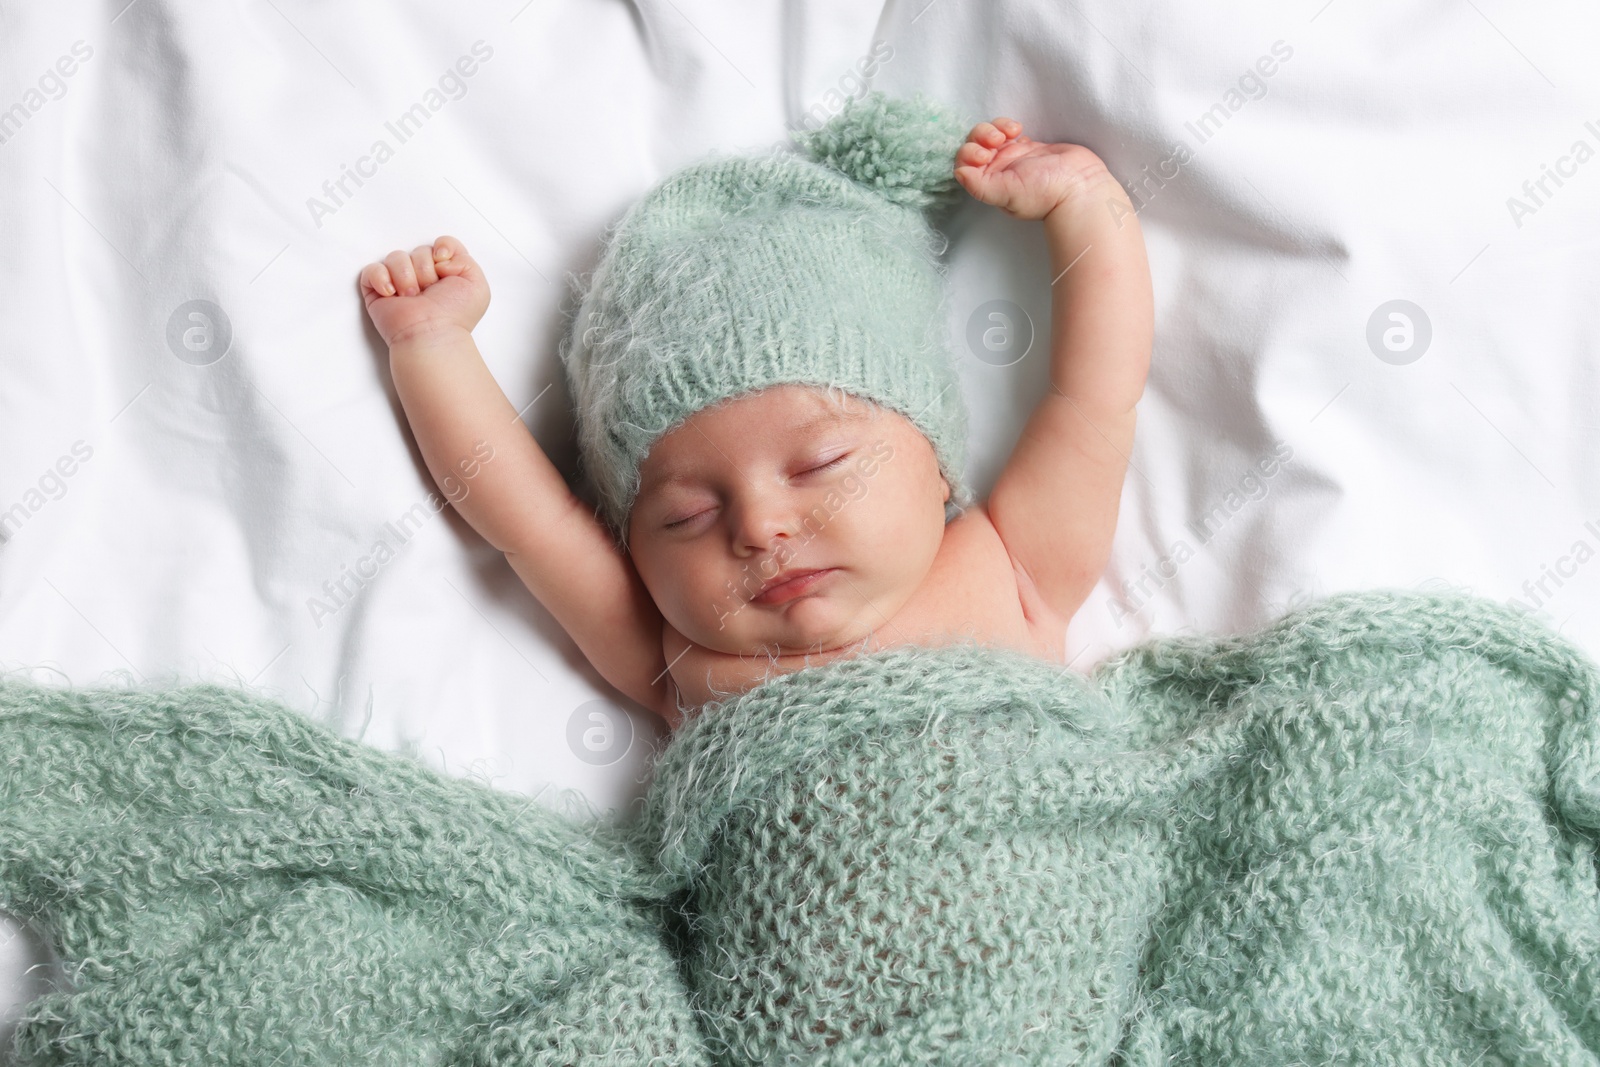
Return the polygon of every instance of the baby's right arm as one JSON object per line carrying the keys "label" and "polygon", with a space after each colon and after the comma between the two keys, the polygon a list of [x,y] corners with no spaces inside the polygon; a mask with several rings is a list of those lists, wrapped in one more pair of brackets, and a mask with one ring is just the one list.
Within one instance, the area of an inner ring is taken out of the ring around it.
{"label": "baby's right arm", "polygon": [[[470,333],[487,308],[490,290],[480,268],[456,239],[446,236],[409,254],[398,250],[361,271],[361,291],[370,317],[389,347],[391,374],[414,436],[436,483],[460,487],[447,495],[459,513],[494,547],[503,552],[525,585],[562,625],[608,683],[673,724],[677,721],[676,695],[662,649],[663,618],[629,558],[616,545],[608,530],[573,492],[537,444],[485,365]],[[468,481],[459,477],[476,466]]]}

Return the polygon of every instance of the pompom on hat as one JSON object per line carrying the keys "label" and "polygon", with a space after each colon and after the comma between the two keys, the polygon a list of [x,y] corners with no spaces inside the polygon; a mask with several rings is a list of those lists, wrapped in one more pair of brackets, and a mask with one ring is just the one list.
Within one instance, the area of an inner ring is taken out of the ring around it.
{"label": "pompom on hat", "polygon": [[672,173],[632,206],[610,231],[561,347],[561,358],[575,403],[580,463],[598,498],[599,510],[623,547],[643,463],[656,440],[708,406],[782,383],[806,384],[859,396],[903,415],[928,437],[950,490],[946,522],[973,503],[964,475],[968,419],[946,330],[945,272],[938,259],[947,244],[931,225],[961,198],[953,163],[968,126],[924,98],[900,99],[876,91],[853,101],[819,129],[794,135],[800,150],[704,160]]}

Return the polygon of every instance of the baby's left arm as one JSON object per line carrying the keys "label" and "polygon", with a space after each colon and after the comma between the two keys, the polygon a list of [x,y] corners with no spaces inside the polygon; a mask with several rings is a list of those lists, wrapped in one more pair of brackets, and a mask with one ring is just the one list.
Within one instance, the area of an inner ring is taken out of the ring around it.
{"label": "baby's left arm", "polygon": [[1093,589],[1108,562],[1136,420],[1135,406],[1144,389],[1153,341],[1153,294],[1142,233],[1130,199],[1094,153],[1080,145],[1039,143],[1021,135],[1021,125],[1006,118],[976,125],[956,156],[955,176],[974,197],[1020,219],[1043,219],[1052,265],[1051,385],[1031,416],[985,507],[1011,557],[1026,601],[1053,613],[1062,630]]}

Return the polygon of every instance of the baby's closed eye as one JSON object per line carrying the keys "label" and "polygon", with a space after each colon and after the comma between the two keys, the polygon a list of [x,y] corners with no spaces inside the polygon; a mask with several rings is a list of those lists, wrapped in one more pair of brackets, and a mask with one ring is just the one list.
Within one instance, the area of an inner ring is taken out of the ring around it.
{"label": "baby's closed eye", "polygon": [[804,473],[811,473],[832,468],[837,466],[845,461],[851,454],[847,452],[833,460],[820,466],[812,468]]}
{"label": "baby's closed eye", "polygon": [[[836,468],[847,461],[854,452],[847,451],[832,460],[800,471],[801,475],[812,474]],[[672,529],[681,528],[700,515],[703,511],[697,511],[680,519],[666,522],[662,525],[666,529]]]}

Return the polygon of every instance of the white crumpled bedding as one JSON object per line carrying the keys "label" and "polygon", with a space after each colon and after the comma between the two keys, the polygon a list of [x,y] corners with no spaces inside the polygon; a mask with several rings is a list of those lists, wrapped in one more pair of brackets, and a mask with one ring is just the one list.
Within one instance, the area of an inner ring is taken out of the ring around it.
{"label": "white crumpled bedding", "polygon": [[[1070,631],[1067,656],[1079,670],[1155,631],[1249,629],[1297,603],[1342,589],[1448,583],[1527,604],[1590,649],[1600,649],[1594,292],[1600,276],[1600,78],[1589,54],[1600,16],[1583,4],[1361,5],[1348,0],[1216,5],[938,1],[729,5],[708,0],[514,0],[441,4],[0,2],[0,293],[0,668],[83,685],[118,670],[137,680],[226,680],[263,687],[348,735],[508,789],[572,788],[600,809],[636,796],[658,722],[610,690],[500,557],[447,508],[420,462],[355,287],[363,263],[451,232],[485,263],[495,299],[476,336],[487,362],[543,447],[572,472],[571,422],[556,353],[569,274],[592,267],[603,228],[663,174],[714,150],[763,149],[868,88],[927,93],[971,117],[1015,116],[1034,138],[1088,144],[1133,191],[1151,254],[1158,334],[1110,568]],[[973,418],[971,480],[990,488],[1046,378],[1050,276],[1041,228],[971,203],[951,223],[951,329]],[[20,938],[0,950],[0,972],[32,957]]]}

